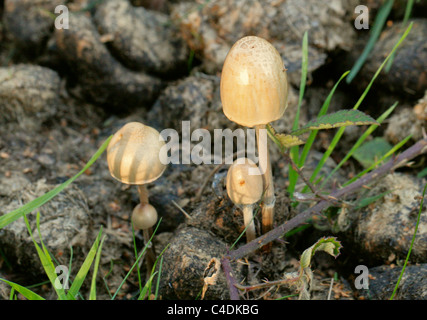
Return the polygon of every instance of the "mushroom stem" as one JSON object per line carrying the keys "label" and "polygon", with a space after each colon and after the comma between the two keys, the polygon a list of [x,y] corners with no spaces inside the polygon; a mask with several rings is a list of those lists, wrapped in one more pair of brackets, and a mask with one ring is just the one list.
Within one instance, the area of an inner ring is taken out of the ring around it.
{"label": "mushroom stem", "polygon": [[275,198],[272,171],[268,147],[268,140],[266,132],[261,135],[261,130],[266,130],[266,125],[265,124],[261,125],[256,125],[256,131],[258,150],[259,164],[260,170],[262,174],[263,183],[265,190],[263,197],[262,214],[262,233],[264,234],[268,232],[272,229],[274,216],[274,212]]}
{"label": "mushroom stem", "polygon": [[142,206],[149,203],[148,192],[146,185],[145,184],[143,185],[138,185],[138,191],[140,199],[141,206]]}
{"label": "mushroom stem", "polygon": [[[149,278],[156,259],[156,256],[154,248],[151,242],[150,241],[153,231],[151,226],[150,228],[141,230],[143,233],[144,243],[147,247],[146,252],[146,256],[145,261],[146,259],[147,275],[147,279]],[[141,185],[138,185],[138,191],[140,199],[140,206],[142,207],[145,205],[149,204],[148,190],[145,184]]]}
{"label": "mushroom stem", "polygon": [[246,229],[246,238],[247,242],[249,242],[255,239],[256,237],[255,225],[253,219],[253,205],[243,205],[242,208],[244,220],[244,224]]}

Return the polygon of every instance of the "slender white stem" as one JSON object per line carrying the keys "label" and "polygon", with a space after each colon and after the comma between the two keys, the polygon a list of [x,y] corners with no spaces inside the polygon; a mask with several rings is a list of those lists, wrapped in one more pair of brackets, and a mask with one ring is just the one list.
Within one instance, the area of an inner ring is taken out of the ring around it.
{"label": "slender white stem", "polygon": [[246,238],[247,242],[249,242],[256,238],[256,234],[255,225],[253,219],[253,205],[243,205],[242,208],[243,213],[244,223],[246,230]]}
{"label": "slender white stem", "polygon": [[261,133],[261,130],[266,130],[266,125],[256,125],[256,132],[258,149],[259,167],[262,174],[263,182],[265,190],[263,197],[262,216],[262,233],[264,234],[270,231],[273,227],[274,211],[275,200],[274,187],[271,164],[269,155],[268,144],[268,140],[266,132]]}

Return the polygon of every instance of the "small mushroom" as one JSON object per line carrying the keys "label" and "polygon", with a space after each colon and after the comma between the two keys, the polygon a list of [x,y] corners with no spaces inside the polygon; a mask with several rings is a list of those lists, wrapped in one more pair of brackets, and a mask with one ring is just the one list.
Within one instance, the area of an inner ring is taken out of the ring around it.
{"label": "small mushroom", "polygon": [[277,120],[282,117],[287,106],[288,85],[286,71],[279,53],[267,40],[254,36],[247,36],[237,41],[232,47],[225,60],[222,71],[220,87],[220,93],[224,114],[232,121],[243,126],[256,128],[259,161],[260,170],[262,174],[265,191],[263,199],[262,216],[262,228],[263,233],[270,231],[273,224],[275,197],[273,180],[268,148],[268,141],[266,131],[266,125],[270,122]]}
{"label": "small mushroom", "polygon": [[228,171],[226,181],[226,185],[227,193],[233,203],[239,207],[240,207],[243,213],[244,223],[246,230],[246,236],[247,242],[249,242],[256,238],[255,225],[253,219],[253,205],[261,199],[263,191],[263,184],[262,177],[259,171],[257,172],[252,170],[259,170],[256,164],[252,160],[245,158],[239,158],[233,162]]}
{"label": "small mushroom", "polygon": [[[165,143],[159,132],[155,129],[138,122],[130,122],[125,125],[114,134],[107,148],[107,160],[110,173],[116,179],[125,184],[137,185],[140,199],[140,203],[134,209],[132,215],[132,221],[136,229],[142,229],[145,241],[147,245],[152,233],[152,228],[157,221],[157,212],[149,203],[148,191],[145,185],[156,180],[162,175],[166,167],[161,150]],[[149,245],[147,253],[147,271],[152,272],[150,267],[155,262],[155,254],[153,249]]]}

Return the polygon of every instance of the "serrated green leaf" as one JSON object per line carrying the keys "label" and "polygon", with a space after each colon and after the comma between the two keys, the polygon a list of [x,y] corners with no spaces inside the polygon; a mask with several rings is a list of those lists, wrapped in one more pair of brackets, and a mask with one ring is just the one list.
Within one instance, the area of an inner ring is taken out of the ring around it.
{"label": "serrated green leaf", "polygon": [[289,148],[295,146],[301,145],[305,143],[305,141],[296,136],[293,135],[280,133],[281,134],[276,134],[277,139],[280,141],[281,145],[285,148]]}
{"label": "serrated green leaf", "polygon": [[340,254],[341,243],[333,237],[328,237],[330,238],[323,238],[317,242],[314,246],[313,251],[313,255],[318,251],[323,251],[329,254],[335,258]]}
{"label": "serrated green leaf", "polygon": [[280,149],[284,153],[285,149],[300,145],[305,143],[305,141],[300,137],[295,136],[290,134],[278,133],[276,131],[270,124],[267,124],[266,129],[267,127],[267,132],[270,137],[276,144]]}
{"label": "serrated green leaf", "polygon": [[300,261],[300,266],[302,270],[309,267],[311,263],[311,260],[315,253],[319,251],[323,251],[329,254],[335,258],[340,254],[340,250],[342,247],[341,243],[334,237],[322,237],[313,245],[309,248],[305,250],[301,256]]}
{"label": "serrated green leaf", "polygon": [[362,112],[354,109],[348,110],[341,110],[337,112],[325,115],[318,118],[310,121],[304,126],[297,130],[291,132],[292,135],[300,135],[306,132],[313,130],[330,129],[352,125],[365,125],[378,124],[376,120]]}
{"label": "serrated green leaf", "polygon": [[[377,160],[381,158],[386,154],[392,149],[392,145],[391,145],[383,138],[377,137],[372,140],[367,142],[363,144],[354,152],[352,156],[365,168],[367,168],[374,164]],[[384,159],[384,161],[387,161],[389,157]]]}

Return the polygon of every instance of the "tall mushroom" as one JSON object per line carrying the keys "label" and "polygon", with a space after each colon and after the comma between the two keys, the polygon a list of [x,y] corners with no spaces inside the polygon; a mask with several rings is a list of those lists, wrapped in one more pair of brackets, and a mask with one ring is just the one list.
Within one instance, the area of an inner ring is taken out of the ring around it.
{"label": "tall mushroom", "polygon": [[[148,191],[145,185],[156,180],[162,175],[166,167],[161,150],[165,143],[159,132],[153,128],[138,122],[130,122],[125,125],[114,134],[107,148],[107,160],[110,173],[112,177],[125,184],[137,185],[139,194],[140,202],[132,212],[132,221],[136,229],[142,229],[145,242],[147,245],[152,233],[152,226],[157,222],[157,212],[149,203]],[[155,260],[155,254],[153,249],[149,246],[147,252],[147,271],[150,272],[149,266],[153,264]]]}
{"label": "tall mushroom", "polygon": [[247,242],[249,242],[256,238],[256,234],[255,225],[253,219],[253,205],[261,199],[263,191],[263,181],[260,173],[255,174],[250,170],[258,170],[257,165],[252,160],[245,158],[239,158],[233,162],[228,171],[226,181],[226,187],[228,195],[234,204],[240,207],[243,213],[244,220],[244,224],[246,228],[246,236]]}
{"label": "tall mushroom", "polygon": [[267,40],[254,36],[247,36],[237,41],[232,47],[225,60],[222,71],[220,87],[220,92],[224,115],[232,121],[243,126],[256,127],[259,163],[260,170],[262,174],[265,189],[262,211],[262,229],[263,233],[270,231],[273,224],[275,199],[273,179],[268,147],[268,141],[266,131],[266,124],[281,118],[287,106],[288,85],[286,71],[282,60],[277,50]]}

